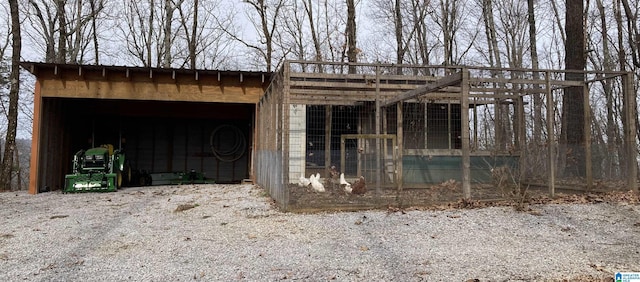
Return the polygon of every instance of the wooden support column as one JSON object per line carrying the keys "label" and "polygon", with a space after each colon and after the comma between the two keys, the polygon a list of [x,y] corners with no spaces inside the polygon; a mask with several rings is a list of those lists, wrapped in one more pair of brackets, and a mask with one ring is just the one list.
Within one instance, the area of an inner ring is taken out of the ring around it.
{"label": "wooden support column", "polygon": [[289,62],[284,62],[283,67],[284,76],[283,79],[282,92],[277,94],[280,96],[282,108],[281,107],[279,127],[281,129],[277,131],[281,139],[281,147],[277,149],[282,152],[282,181],[280,182],[283,187],[279,189],[281,194],[280,198],[284,200],[282,204],[285,211],[288,209],[290,199],[290,195],[288,185],[291,181],[289,178],[290,164],[290,155],[289,151],[290,145],[290,91],[289,87],[291,71]]}
{"label": "wooden support column", "polygon": [[40,141],[44,135],[41,134],[42,112],[42,106],[41,85],[39,80],[36,80],[34,92],[33,126],[32,131],[32,142],[31,147],[29,187],[28,194],[34,194],[38,193],[38,188],[40,185]]}
{"label": "wooden support column", "polygon": [[585,81],[583,88],[583,100],[584,122],[584,141],[585,167],[586,185],[586,189],[589,190],[593,188],[592,156],[591,143],[591,126],[592,122],[589,90],[587,85]]}
{"label": "wooden support column", "polygon": [[469,120],[469,71],[464,67],[461,72],[461,120],[462,124],[461,133],[462,167],[462,181],[463,195],[464,199],[471,199],[470,158],[470,143]]}
{"label": "wooden support column", "polygon": [[634,73],[630,72],[623,76],[623,84],[624,92],[623,92],[625,119],[626,126],[624,127],[625,149],[627,156],[627,188],[637,193],[638,193],[637,175],[638,173],[638,165],[636,157],[638,153],[636,147],[637,135],[637,130],[635,121],[637,116],[636,97],[636,93],[634,89]]}
{"label": "wooden support column", "polygon": [[545,75],[545,84],[547,92],[546,95],[546,102],[547,106],[546,109],[546,122],[548,141],[547,139],[548,157],[548,167],[547,169],[549,193],[550,197],[555,197],[555,154],[554,150],[555,142],[554,138],[555,134],[554,131],[554,127],[555,107],[552,94],[550,79],[550,72],[546,70]]}

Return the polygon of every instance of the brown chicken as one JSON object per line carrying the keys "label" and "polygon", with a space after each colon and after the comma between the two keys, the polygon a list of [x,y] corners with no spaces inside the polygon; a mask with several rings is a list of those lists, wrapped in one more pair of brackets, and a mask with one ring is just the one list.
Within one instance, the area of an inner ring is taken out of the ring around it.
{"label": "brown chicken", "polygon": [[352,194],[361,195],[365,194],[367,189],[365,180],[363,176],[360,176],[352,185]]}

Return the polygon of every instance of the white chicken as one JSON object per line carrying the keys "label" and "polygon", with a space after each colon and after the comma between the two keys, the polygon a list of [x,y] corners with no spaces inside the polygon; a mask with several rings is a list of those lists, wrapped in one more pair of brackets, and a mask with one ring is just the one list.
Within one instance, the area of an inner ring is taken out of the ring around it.
{"label": "white chicken", "polygon": [[325,192],[325,190],[324,186],[320,181],[320,175],[319,172],[316,176],[312,175],[310,178],[311,183],[310,183],[314,191],[319,192]]}
{"label": "white chicken", "polygon": [[340,176],[339,183],[342,188],[343,186],[344,191],[348,193],[350,193],[352,192],[352,188],[350,183],[349,183],[345,180],[344,173],[341,173]]}
{"label": "white chicken", "polygon": [[298,185],[300,186],[298,187],[308,187],[311,182],[310,179],[304,177],[304,175],[303,175],[301,176],[300,176]]}

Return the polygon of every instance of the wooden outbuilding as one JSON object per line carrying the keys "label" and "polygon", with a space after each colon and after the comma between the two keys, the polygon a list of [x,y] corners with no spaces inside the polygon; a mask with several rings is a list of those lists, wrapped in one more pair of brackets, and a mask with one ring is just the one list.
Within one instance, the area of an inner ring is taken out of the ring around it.
{"label": "wooden outbuilding", "polygon": [[124,148],[127,159],[134,171],[148,173],[168,173],[194,170],[217,183],[237,183],[254,177],[251,166],[256,112],[256,105],[269,83],[271,73],[262,72],[207,70],[163,69],[157,68],[60,64],[24,62],[21,66],[36,76],[34,105],[32,149],[29,192],[33,194],[43,191],[62,189],[65,175],[71,171],[72,156],[76,151],[104,144],[113,144],[115,148]]}

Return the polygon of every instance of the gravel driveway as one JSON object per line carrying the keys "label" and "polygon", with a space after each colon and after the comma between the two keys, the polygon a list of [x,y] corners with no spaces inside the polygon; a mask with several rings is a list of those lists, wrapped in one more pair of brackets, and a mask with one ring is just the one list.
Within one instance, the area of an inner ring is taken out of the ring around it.
{"label": "gravel driveway", "polygon": [[58,192],[29,195],[24,192],[0,193],[0,281],[182,281],[193,280],[216,281],[264,281],[287,280],[320,281],[537,281],[561,280],[610,281],[616,271],[640,272],[640,205],[621,202],[590,204],[550,204],[533,206],[534,212],[519,212],[510,207],[433,211],[376,211],[306,214],[283,213],[273,208],[264,191],[251,185],[223,185],[218,184],[129,188],[113,193],[62,194]]}

